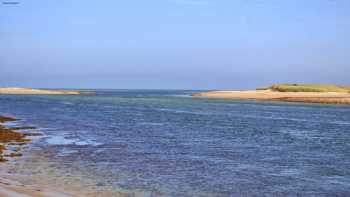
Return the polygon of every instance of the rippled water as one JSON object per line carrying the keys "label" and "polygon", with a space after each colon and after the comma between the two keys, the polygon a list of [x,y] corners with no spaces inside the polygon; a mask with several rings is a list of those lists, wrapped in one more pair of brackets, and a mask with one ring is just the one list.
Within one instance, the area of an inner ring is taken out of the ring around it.
{"label": "rippled water", "polygon": [[58,163],[63,162],[65,168],[78,169],[103,178],[97,185],[119,188],[125,191],[143,191],[149,196],[324,196],[343,196],[350,195],[350,107],[346,106],[284,103],[192,98],[188,96],[192,91],[152,91],[121,90],[117,91],[98,91],[96,96],[59,95],[45,96],[0,96],[0,113],[13,115],[22,119],[23,124],[32,124],[40,128],[48,136],[36,142],[32,146],[51,151],[48,160]]}

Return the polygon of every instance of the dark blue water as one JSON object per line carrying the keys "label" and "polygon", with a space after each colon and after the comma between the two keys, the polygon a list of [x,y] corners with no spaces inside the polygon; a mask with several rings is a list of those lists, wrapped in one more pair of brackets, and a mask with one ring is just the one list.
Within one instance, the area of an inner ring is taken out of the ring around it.
{"label": "dark blue water", "polygon": [[280,103],[276,102],[236,101],[212,99],[189,98],[190,91],[98,91],[96,96],[57,95],[53,96],[0,96],[0,113],[13,115],[22,119],[27,124],[34,124],[49,136],[36,142],[32,145],[53,150],[50,161],[63,161],[66,168],[77,168],[105,178],[105,182],[99,184],[127,190],[138,190],[150,192],[151,196],[350,196],[350,106]]}

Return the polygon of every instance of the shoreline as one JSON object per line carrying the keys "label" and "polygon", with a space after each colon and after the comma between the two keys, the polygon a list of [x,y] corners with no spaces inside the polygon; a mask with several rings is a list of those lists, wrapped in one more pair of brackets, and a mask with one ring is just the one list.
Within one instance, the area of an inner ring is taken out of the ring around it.
{"label": "shoreline", "polygon": [[[2,159],[0,162],[0,197],[11,197],[15,196],[22,197],[94,197],[98,196],[103,197],[107,197],[111,196],[122,197],[129,196],[127,192],[123,192],[115,190],[112,188],[97,188],[95,180],[104,180],[100,177],[90,176],[82,172],[73,170],[74,174],[70,174],[71,177],[61,177],[64,173],[64,169],[51,168],[52,163],[48,159],[47,154],[47,150],[43,150],[33,149],[27,146],[34,140],[35,136],[42,136],[43,134],[31,131],[31,130],[36,128],[29,126],[12,126],[3,125],[9,122],[14,122],[19,120],[12,117],[0,115],[0,159]],[[10,155],[15,150],[16,155]],[[16,146],[18,149],[14,149]],[[40,165],[37,164],[38,161]]]}
{"label": "shoreline", "polygon": [[14,122],[18,120],[12,117],[0,116],[0,162],[6,162],[10,158],[22,156],[21,152],[22,146],[27,144],[28,143],[32,140],[26,137],[32,134],[26,133],[18,132],[18,130],[27,130],[28,127],[16,128],[7,127],[3,125],[4,123],[9,122]]}
{"label": "shoreline", "polygon": [[7,166],[0,170],[0,196],[3,197],[46,197],[106,197],[114,196],[117,197],[122,197],[131,196],[126,193],[117,192],[112,189],[108,189],[100,190],[90,184],[82,183],[78,180],[74,179],[73,177],[67,181],[60,180],[52,182],[58,174],[48,174],[51,172],[45,172],[44,175],[39,175],[25,174],[17,173],[16,171],[12,172],[14,168],[19,168],[14,165],[13,167],[14,163],[8,163]]}
{"label": "shoreline", "polygon": [[[0,196],[3,197],[12,197],[16,196],[21,197],[77,197],[78,195],[68,193],[60,191],[58,191],[52,188],[48,188],[42,187],[25,185],[17,181],[10,179],[0,177]],[[4,174],[0,174],[2,177],[3,175]]]}
{"label": "shoreline", "polygon": [[328,92],[279,92],[268,90],[247,90],[245,91],[215,91],[203,92],[192,94],[193,97],[204,98],[230,99],[250,99],[264,101],[272,101],[293,102],[309,103],[330,104],[341,104],[350,105],[350,93]]}
{"label": "shoreline", "polygon": [[27,185],[20,182],[26,180],[13,174],[10,172],[3,172],[4,168],[6,168],[6,165],[10,165],[16,163],[15,159],[22,156],[22,146],[26,145],[33,140],[27,137],[32,136],[39,136],[39,133],[29,133],[19,132],[17,131],[35,129],[34,127],[7,127],[2,124],[9,122],[14,122],[18,120],[14,118],[6,116],[0,116],[0,165],[2,169],[0,173],[0,197],[11,197],[15,196],[32,197],[56,196],[65,197],[72,196],[76,196],[76,195],[59,192],[53,189],[39,186],[35,186]]}
{"label": "shoreline", "polygon": [[[1,168],[0,171],[0,197],[7,197],[19,196],[28,197],[106,197],[114,196],[117,197],[123,197],[130,196],[128,193],[114,190],[114,188],[99,188],[95,184],[95,179],[100,180],[101,177],[88,176],[80,171],[72,171],[68,178],[63,176],[67,168],[55,169],[51,167],[53,163],[48,161],[45,155],[45,152],[38,152],[35,150],[30,150],[22,158],[15,161],[0,163]],[[35,162],[31,161],[35,158]],[[41,162],[38,166],[37,162]],[[60,163],[54,163],[56,164],[60,165]]]}
{"label": "shoreline", "polygon": [[0,88],[0,94],[19,95],[78,95],[82,93],[80,91],[72,90],[48,90],[40,89],[22,88]]}

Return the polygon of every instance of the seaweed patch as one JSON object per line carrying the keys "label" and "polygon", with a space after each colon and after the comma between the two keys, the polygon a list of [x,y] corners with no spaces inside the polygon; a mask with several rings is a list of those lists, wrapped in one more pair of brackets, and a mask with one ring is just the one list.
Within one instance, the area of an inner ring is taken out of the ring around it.
{"label": "seaweed patch", "polygon": [[[26,144],[31,141],[31,140],[26,137],[29,136],[33,136],[40,135],[36,133],[30,134],[32,133],[21,133],[17,130],[33,128],[35,127],[21,127],[21,129],[17,128],[8,128],[2,125],[0,125],[0,162],[2,162],[7,161],[9,157],[18,157],[23,155],[19,152],[21,148],[19,148],[15,151],[8,150],[8,148],[6,147],[13,146],[21,146]],[[0,116],[0,123],[3,123],[11,121],[16,121],[17,119],[10,117]]]}

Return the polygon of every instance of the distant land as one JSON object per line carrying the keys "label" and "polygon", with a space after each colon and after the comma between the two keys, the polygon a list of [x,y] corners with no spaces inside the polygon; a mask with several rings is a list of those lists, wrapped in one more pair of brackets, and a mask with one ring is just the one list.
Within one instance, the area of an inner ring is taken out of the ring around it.
{"label": "distant land", "polygon": [[236,91],[215,91],[196,93],[191,96],[198,97],[212,98],[231,99],[250,99],[270,101],[300,102],[309,103],[337,104],[350,104],[350,87],[348,86],[329,85],[321,84],[275,84],[271,86],[264,88],[257,88],[256,90]]}
{"label": "distant land", "polygon": [[0,94],[13,94],[24,95],[29,94],[27,95],[34,94],[47,94],[51,95],[51,94],[55,95],[64,94],[73,94],[71,95],[81,94],[81,91],[71,90],[48,90],[40,89],[22,88],[0,88]]}
{"label": "distant land", "polygon": [[2,4],[7,5],[16,5],[20,3],[16,1],[15,1],[3,1]]}

